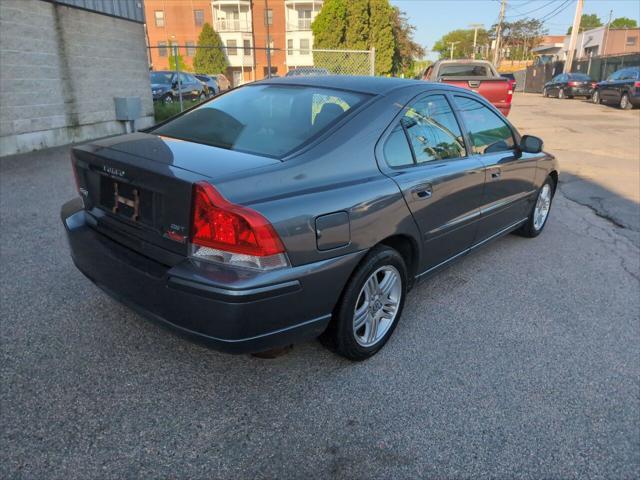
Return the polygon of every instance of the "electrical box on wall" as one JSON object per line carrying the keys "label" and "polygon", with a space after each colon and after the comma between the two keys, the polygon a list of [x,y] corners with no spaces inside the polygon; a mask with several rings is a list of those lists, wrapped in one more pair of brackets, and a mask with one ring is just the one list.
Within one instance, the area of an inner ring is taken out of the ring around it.
{"label": "electrical box on wall", "polygon": [[116,120],[123,121],[132,121],[141,117],[142,109],[141,98],[137,96],[131,96],[129,97],[115,97]]}

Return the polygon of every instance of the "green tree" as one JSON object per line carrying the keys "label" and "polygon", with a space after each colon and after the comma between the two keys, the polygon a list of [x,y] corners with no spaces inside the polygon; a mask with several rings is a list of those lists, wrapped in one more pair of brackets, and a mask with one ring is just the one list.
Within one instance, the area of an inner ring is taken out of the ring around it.
{"label": "green tree", "polygon": [[391,6],[387,0],[370,0],[370,24],[369,39],[371,47],[375,47],[375,75],[387,75],[392,73],[394,65],[394,59],[397,49],[396,38],[394,34],[394,22],[395,10]]}
{"label": "green tree", "polygon": [[370,35],[371,33],[369,0],[349,0],[347,8],[347,23],[345,41],[348,49],[353,49],[362,50],[370,48]]}
{"label": "green tree", "polygon": [[[190,71],[190,67],[185,63],[183,58],[178,48],[173,47],[169,41],[169,45],[168,62],[169,66],[169,70],[173,70]],[[176,67],[179,66],[179,68]]]}
{"label": "green tree", "polygon": [[321,9],[311,26],[314,40],[314,48],[323,49],[333,49],[344,48],[346,36],[347,20],[347,8],[346,0],[325,0]]}
{"label": "green tree", "polygon": [[[546,33],[543,22],[537,19],[531,18],[526,18],[516,21],[503,23],[501,47],[509,51],[509,58],[515,60],[523,60],[531,58],[530,50],[534,46],[539,43],[539,39]],[[496,25],[492,25],[490,39],[493,39]]]}
{"label": "green tree", "polygon": [[619,17],[611,21],[610,28],[614,29],[633,28],[637,28],[637,21],[626,17]]}
{"label": "green tree", "polygon": [[419,60],[423,58],[425,54],[424,48],[413,40],[413,35],[415,27],[409,23],[405,13],[401,11],[398,7],[394,7],[393,20],[393,32],[396,44],[393,61],[394,65],[393,69],[395,73],[406,75],[404,76],[414,77],[426,67],[419,63]]}
{"label": "green tree", "polygon": [[[446,34],[434,44],[433,51],[439,52],[440,58],[450,58],[450,50],[452,42],[458,42],[454,45],[453,52],[453,58],[473,58],[474,29],[457,29]],[[478,29],[477,36],[477,47],[488,43],[489,37],[487,31],[483,29]]]}
{"label": "green tree", "polygon": [[[603,25],[601,19],[595,14],[583,14],[581,18],[579,32],[583,32],[583,31],[592,29],[600,27]],[[567,35],[571,34],[572,30],[572,26],[570,26],[567,31]]]}
{"label": "green tree", "polygon": [[214,47],[212,48],[197,48],[193,63],[195,71],[199,73],[205,73],[214,74],[224,72],[228,66],[228,62],[223,48],[223,44],[218,34],[209,23],[204,23],[202,30],[198,38],[197,47]]}

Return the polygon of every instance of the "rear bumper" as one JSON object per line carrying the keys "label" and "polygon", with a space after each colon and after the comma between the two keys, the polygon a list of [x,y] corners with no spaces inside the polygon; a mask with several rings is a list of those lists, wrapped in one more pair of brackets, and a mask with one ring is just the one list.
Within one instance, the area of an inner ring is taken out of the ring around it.
{"label": "rear bumper", "polygon": [[505,117],[509,115],[511,108],[511,104],[498,104],[500,105],[495,105],[496,107]]}
{"label": "rear bumper", "polygon": [[165,266],[114,241],[92,228],[92,218],[84,212],[78,199],[64,204],[61,214],[70,247],[72,259],[79,270],[105,292],[143,315],[190,337],[204,342],[216,349],[231,353],[256,352],[317,337],[325,330],[331,318],[331,313],[349,276],[365,252],[359,252],[311,264],[269,272],[232,269],[210,263],[185,261],[174,267]]}
{"label": "rear bumper", "polygon": [[593,90],[594,89],[590,88],[568,87],[567,95],[576,96],[580,96],[589,97],[593,94]]}

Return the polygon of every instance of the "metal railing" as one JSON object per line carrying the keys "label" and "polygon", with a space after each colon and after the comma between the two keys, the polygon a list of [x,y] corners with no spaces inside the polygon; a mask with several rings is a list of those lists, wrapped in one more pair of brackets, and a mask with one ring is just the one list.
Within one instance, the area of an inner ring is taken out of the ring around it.
{"label": "metal railing", "polygon": [[252,32],[252,26],[250,21],[243,20],[237,19],[219,19],[214,22],[214,29],[218,32]]}
{"label": "metal railing", "polygon": [[310,18],[300,18],[296,21],[287,23],[286,28],[287,31],[311,31],[311,25],[313,20]]}

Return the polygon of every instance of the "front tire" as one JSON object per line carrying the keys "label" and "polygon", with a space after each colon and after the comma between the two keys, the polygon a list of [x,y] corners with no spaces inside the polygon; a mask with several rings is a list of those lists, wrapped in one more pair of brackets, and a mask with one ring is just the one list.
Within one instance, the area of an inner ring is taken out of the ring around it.
{"label": "front tire", "polygon": [[165,104],[172,104],[174,100],[173,97],[174,96],[170,94],[167,94],[162,98],[162,102]]}
{"label": "front tire", "polygon": [[532,238],[537,237],[543,230],[547,222],[556,188],[554,181],[549,175],[538,191],[535,204],[533,206],[526,223],[516,232],[525,237]]}
{"label": "front tire", "polygon": [[633,107],[630,101],[627,93],[624,93],[621,98],[620,101],[619,105],[621,109],[625,110],[629,110]]}
{"label": "front tire", "polygon": [[408,279],[407,267],[401,255],[395,250],[385,246],[377,246],[370,252],[356,269],[348,283],[334,312],[334,320],[325,336],[339,354],[349,359],[359,361],[367,359],[379,351],[391,336],[400,318],[404,304]]}
{"label": "front tire", "polygon": [[602,100],[600,94],[598,90],[595,90],[592,95],[591,98],[592,103],[597,104],[601,104]]}

